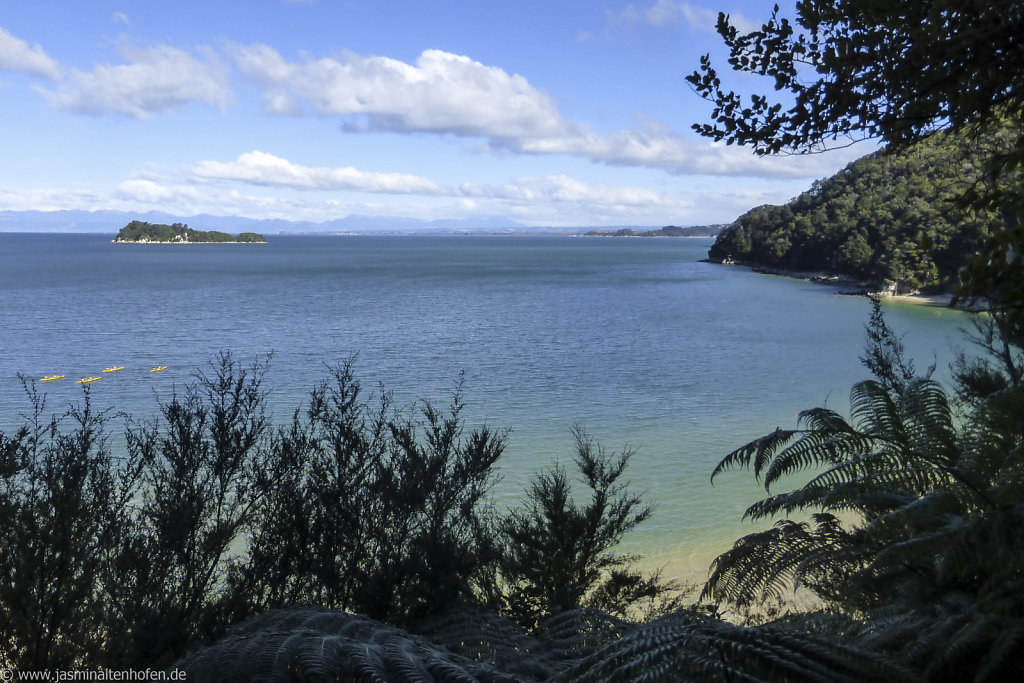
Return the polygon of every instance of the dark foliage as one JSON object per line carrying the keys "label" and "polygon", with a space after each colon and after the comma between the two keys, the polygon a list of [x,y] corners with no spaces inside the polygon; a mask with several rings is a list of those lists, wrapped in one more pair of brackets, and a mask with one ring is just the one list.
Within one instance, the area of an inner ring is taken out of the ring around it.
{"label": "dark foliage", "polygon": [[175,223],[170,225],[164,224],[154,224],[143,221],[133,220],[119,230],[115,238],[116,242],[154,242],[177,243],[223,243],[228,242],[251,243],[265,243],[266,239],[260,234],[252,232],[242,232],[237,237],[221,231],[212,230],[208,231],[192,229],[187,224]]}
{"label": "dark foliage", "polygon": [[868,322],[865,326],[866,342],[865,352],[860,358],[863,365],[869,370],[873,377],[887,389],[896,392],[902,391],[910,382],[919,377],[930,378],[936,368],[934,364],[926,371],[920,375],[916,373],[914,361],[906,357],[905,348],[900,338],[885,320],[880,299],[876,297],[871,298],[872,312]]}
{"label": "dark foliage", "polygon": [[102,650],[116,625],[106,619],[106,604],[95,587],[126,524],[125,509],[134,491],[138,470],[136,461],[119,463],[111,454],[104,426],[110,416],[93,408],[87,388],[81,405],[60,416],[44,418],[45,402],[24,379],[33,406],[28,425],[12,435],[0,434],[0,614],[0,668],[78,668],[95,664],[94,653]]}
{"label": "dark foliage", "polygon": [[654,506],[644,504],[639,495],[631,493],[621,480],[633,452],[627,449],[618,455],[607,453],[578,426],[574,430],[576,445],[575,463],[590,494],[590,504],[582,506],[574,500],[570,479],[565,470],[558,465],[535,477],[526,492],[526,506],[512,511],[499,522],[500,546],[498,564],[502,589],[502,610],[524,625],[531,628],[548,616],[583,606],[593,607],[625,618],[630,608],[643,601],[670,600],[676,586],[661,581],[657,574],[647,575],[629,568],[637,558],[612,552],[625,534],[650,517]]}
{"label": "dark foliage", "polygon": [[271,608],[301,603],[354,611],[395,624],[438,612],[460,603],[473,604],[480,575],[493,560],[486,532],[488,493],[495,480],[494,465],[504,449],[505,433],[484,427],[463,435],[461,388],[457,387],[446,413],[425,402],[418,419],[393,411],[388,393],[366,400],[353,374],[351,360],[331,370],[331,379],[314,390],[304,419],[297,415],[288,429],[280,430],[274,443],[275,459],[288,464],[287,475],[255,509],[250,553],[232,565],[230,576],[232,610],[236,618]]}
{"label": "dark foliage", "polygon": [[[826,605],[852,616],[860,630],[848,640],[896,657],[931,680],[1009,680],[1022,676],[1024,575],[1018,570],[1024,560],[1024,460],[1024,385],[990,367],[1001,388],[983,397],[975,395],[959,417],[945,391],[932,380],[909,377],[910,366],[880,315],[869,326],[868,366],[880,373],[879,380],[856,384],[851,393],[851,421],[821,407],[801,413],[801,429],[774,432],[733,452],[720,463],[714,474],[733,467],[751,467],[770,495],[747,509],[748,518],[785,517],[769,530],[748,535],[715,561],[702,598],[741,607],[807,589]],[[774,494],[773,489],[792,476],[807,482],[792,490]],[[791,516],[800,513],[811,517],[811,524]]]}
{"label": "dark foliage", "polygon": [[178,663],[191,680],[312,680],[432,682],[437,681],[488,681],[671,682],[685,680],[712,681],[916,681],[910,670],[857,644],[836,644],[835,619],[819,618],[795,624],[782,622],[759,628],[741,627],[685,611],[676,611],[644,624],[621,621],[586,609],[566,611],[542,622],[532,636],[499,617],[462,612],[445,617],[443,624],[427,632],[412,633],[349,614],[314,609],[270,612],[236,628],[226,639]]}
{"label": "dark foliage", "polygon": [[[714,104],[711,123],[693,125],[696,131],[711,138],[750,146],[759,154],[813,151],[837,142],[866,138],[880,138],[899,147],[921,139],[938,129],[1010,119],[1019,123],[1024,103],[1024,49],[1018,37],[1024,33],[1024,7],[1015,0],[964,3],[960,0],[906,0],[895,4],[862,0],[799,0],[794,21],[780,15],[777,4],[769,19],[757,30],[744,34],[730,24],[728,15],[719,14],[718,30],[730,52],[729,64],[732,69],[766,77],[774,90],[786,93],[777,103],[754,93],[745,104],[741,95],[727,90],[708,56],[702,58],[699,69],[686,78],[697,93]],[[1021,161],[1023,145],[1018,131],[1011,158]]]}
{"label": "dark foliage", "polygon": [[[991,313],[976,317],[976,341],[985,355],[975,360],[962,356],[954,369],[958,402],[931,380],[916,378],[877,311],[868,329],[873,349],[863,358],[879,380],[856,385],[851,394],[851,421],[822,408],[802,412],[799,430],[778,430],[729,454],[715,470],[751,466],[770,495],[747,510],[750,517],[785,516],[773,529],[748,536],[716,560],[703,596],[744,604],[802,586],[842,613],[835,618],[793,617],[789,624],[835,633],[841,640],[895,656],[926,680],[1018,680],[1024,677],[1024,640],[1021,514],[1024,503],[1024,383],[1022,377],[1021,213],[1024,208],[1020,171],[1024,158],[1024,44],[1019,40],[1024,24],[1024,5],[1013,0],[989,3],[918,0],[898,3],[803,0],[797,3],[796,26],[775,10],[760,30],[741,35],[722,14],[718,24],[734,69],[767,76],[793,99],[772,104],[764,95],[752,95],[749,106],[724,86],[707,56],[687,81],[715,105],[712,122],[694,128],[713,139],[752,145],[756,153],[809,152],[857,138],[882,138],[890,149],[858,169],[855,165],[789,206],[754,210],[725,232],[738,255],[756,249],[758,258],[785,261],[807,252],[830,255],[826,268],[910,287],[953,284],[965,300],[986,305]],[[842,186],[854,173],[884,162],[905,164],[907,183],[922,185],[932,179],[907,156],[948,148],[945,158],[971,164],[946,175],[958,181],[947,187],[922,188],[926,211],[917,207],[897,224],[871,200],[894,197],[904,207],[908,194],[890,195],[892,174],[860,183],[846,198],[853,211],[809,220],[807,210],[841,208]],[[896,237],[889,246],[896,267],[884,267],[875,235],[885,232]],[[804,484],[781,494],[771,490],[795,475]],[[935,230],[946,223],[963,232]],[[813,525],[791,515],[811,516]],[[838,217],[838,231],[827,223]]]}
{"label": "dark foliage", "polygon": [[265,360],[243,369],[229,354],[222,354],[211,364],[210,373],[199,373],[194,382],[161,406],[161,418],[150,423],[129,424],[125,438],[130,461],[139,463],[141,478],[130,502],[127,523],[113,551],[113,557],[100,590],[112,618],[122,626],[122,637],[110,641],[113,662],[132,666],[144,661],[165,665],[191,645],[219,636],[224,629],[217,616],[218,604],[225,598],[223,577],[232,556],[242,552],[239,543],[250,525],[255,506],[274,489],[286,470],[274,456],[270,438],[270,426],[264,410],[266,393],[261,384],[267,367]]}
{"label": "dark foliage", "polygon": [[[125,417],[124,443],[112,450],[108,423],[116,416],[94,411],[87,386],[82,405],[46,420],[44,399],[25,381],[33,409],[24,428],[0,437],[0,638],[0,666],[14,670],[166,667],[187,652],[224,636],[231,624],[277,608],[303,605],[363,614],[358,633],[387,632],[378,654],[368,655],[362,637],[332,639],[332,658],[314,662],[315,638],[296,655],[289,649],[307,641],[297,637],[253,641],[255,648],[280,647],[289,652],[291,673],[344,670],[362,657],[406,657],[386,676],[465,673],[459,651],[478,660],[496,647],[487,640],[451,642],[460,619],[482,605],[517,611],[500,597],[514,591],[500,571],[503,553],[521,558],[526,551],[500,529],[513,526],[494,510],[489,496],[507,433],[484,426],[465,431],[460,379],[445,410],[428,402],[397,409],[385,390],[364,397],[350,360],[334,368],[287,425],[274,429],[265,413],[267,358],[244,367],[225,352],[159,407],[159,417],[145,422]],[[619,481],[629,454],[614,459],[577,431],[578,459],[596,500],[588,507],[563,509],[575,522],[560,538],[575,548],[565,593],[590,590],[599,579],[607,579],[590,602],[621,612],[668,589],[655,577],[644,577],[629,567],[634,558],[611,552],[622,535],[649,516],[650,510]],[[450,652],[435,648],[436,657],[405,643],[406,637],[384,623],[422,629],[448,641]],[[550,589],[549,576],[515,574],[515,590],[539,596]],[[547,545],[530,549],[530,557],[543,566],[560,566],[563,548]],[[553,672],[559,656],[546,654],[537,671]],[[556,609],[546,602],[529,613],[539,621]],[[497,616],[498,632],[512,633]],[[254,657],[252,666],[260,668],[268,660]],[[409,663],[426,656],[424,668]]]}

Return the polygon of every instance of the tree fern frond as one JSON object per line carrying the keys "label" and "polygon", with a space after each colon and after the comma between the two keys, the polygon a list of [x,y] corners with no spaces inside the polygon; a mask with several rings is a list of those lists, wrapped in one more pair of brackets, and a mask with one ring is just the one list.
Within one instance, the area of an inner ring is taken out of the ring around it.
{"label": "tree fern frond", "polygon": [[933,491],[936,487],[947,484],[949,480],[948,473],[932,468],[926,464],[915,467],[898,468],[886,465],[869,470],[858,477],[852,476],[859,470],[864,469],[855,464],[844,464],[816,479],[813,483],[816,487],[827,488],[831,484],[834,488],[822,497],[822,504],[826,506],[848,507],[845,503],[857,503],[856,507],[862,507],[864,495],[885,491],[898,495],[921,496]]}
{"label": "tree fern frond", "polygon": [[602,611],[589,608],[582,607],[557,613],[539,623],[539,636],[546,644],[564,657],[575,657],[588,653],[634,628],[631,623]]}
{"label": "tree fern frond", "polygon": [[931,677],[937,677],[941,671],[944,675],[950,670],[964,669],[963,663],[968,662],[969,670],[976,669],[978,664],[984,660],[988,646],[999,632],[999,624],[971,609],[968,613],[948,615],[949,624],[939,623],[935,628],[945,632],[947,636],[944,646],[937,648],[930,653],[930,658],[924,672]]}
{"label": "tree fern frond", "polygon": [[855,431],[828,432],[821,431],[804,434],[800,439],[783,450],[773,459],[765,474],[765,486],[767,490],[776,480],[802,470],[837,465],[854,461],[869,454],[876,441],[870,437]]}
{"label": "tree fern frond", "polygon": [[798,415],[798,425],[803,426],[808,432],[823,432],[833,434],[855,431],[848,421],[837,412],[826,408],[818,407],[801,411]]}
{"label": "tree fern frond", "polygon": [[1024,672],[1021,661],[1021,653],[1024,649],[1024,619],[1016,619],[999,629],[985,656],[981,658],[980,665],[974,677],[975,681],[1019,680]]}
{"label": "tree fern frond", "polygon": [[1021,417],[1024,413],[1024,391],[1002,393],[994,397],[973,414],[964,429],[963,448],[959,469],[972,480],[989,486],[992,495],[996,501],[1012,504],[1021,500],[1024,490],[1024,427],[1021,423]]}
{"label": "tree fern frond", "polygon": [[769,496],[751,505],[745,513],[744,519],[758,519],[783,513],[788,515],[796,511],[811,509],[821,509],[865,511],[868,505],[865,495],[879,493],[864,476],[865,468],[864,462],[857,460],[846,460],[815,476],[800,488],[784,493]]}
{"label": "tree fern frond", "polygon": [[[304,666],[301,670],[289,672],[299,680],[309,678],[327,680],[332,673],[363,683],[388,683],[388,668],[379,646],[364,642],[357,645],[346,638],[335,636],[330,638],[322,636],[307,643],[301,652]],[[332,667],[323,666],[331,659]],[[315,678],[309,674],[323,672]]]}
{"label": "tree fern frond", "polygon": [[744,512],[743,520],[758,520],[773,517],[778,514],[789,514],[812,507],[818,507],[820,503],[821,492],[803,487],[796,490],[780,494],[772,495],[754,503]]}
{"label": "tree fern frond", "polygon": [[[948,489],[939,488],[919,497],[915,497],[905,492],[889,492],[887,496],[877,493],[870,494],[882,499],[874,508],[885,511],[872,517],[868,525],[869,532],[881,538],[897,538],[913,532],[936,529],[964,512],[964,507],[961,499]],[[865,496],[865,501],[869,503],[874,502],[869,496]]]}
{"label": "tree fern frond", "polygon": [[889,544],[879,552],[875,559],[880,566],[889,565],[904,567],[912,567],[924,564],[931,567],[939,556],[948,552],[953,532],[948,529],[945,528],[925,533],[919,533],[903,541]]}
{"label": "tree fern frond", "polygon": [[278,681],[339,680],[380,683],[395,681],[502,681],[539,679],[515,675],[515,665],[510,663],[507,671],[498,671],[490,661],[471,661],[417,636],[363,617],[320,609],[272,611],[242,625],[231,635],[177,663],[175,667],[186,672],[191,680],[274,680]]}
{"label": "tree fern frond", "polygon": [[850,390],[851,417],[860,430],[876,438],[906,446],[906,435],[902,418],[902,414],[893,397],[885,387],[876,381],[869,380],[855,384]]}
{"label": "tree fern frond", "polygon": [[730,453],[718,463],[712,472],[711,477],[712,484],[717,475],[725,470],[740,467],[749,468],[753,459],[755,477],[759,477],[765,466],[778,450],[800,432],[799,430],[784,430],[778,427],[774,432],[754,440]]}
{"label": "tree fern frond", "polygon": [[406,681],[410,683],[432,683],[434,678],[429,671],[424,660],[429,659],[431,652],[417,653],[412,645],[412,641],[391,639],[382,644],[379,649],[381,662],[385,671],[384,676],[386,680],[395,680]]}
{"label": "tree fern frond", "polygon": [[709,680],[736,681],[796,680],[859,681],[867,679],[912,680],[907,672],[884,656],[817,638],[803,631],[787,632],[782,626],[771,629],[742,627],[685,613],[674,613],[641,627],[609,645],[570,669],[560,680],[567,681],[649,681]]}
{"label": "tree fern frond", "polygon": [[890,641],[901,660],[920,670],[925,670],[938,659],[939,653],[943,652],[958,632],[967,622],[967,614],[944,614],[933,611],[926,617],[917,618],[914,632],[908,634],[904,642]]}
{"label": "tree fern frond", "polygon": [[941,464],[948,468],[954,466],[958,455],[957,442],[957,433],[953,418],[952,408],[944,391],[938,383],[929,379],[916,379],[908,384],[901,396],[900,406],[904,416],[904,422],[909,433],[911,448],[920,453],[928,453],[933,459],[941,459]]}
{"label": "tree fern frond", "polygon": [[839,531],[838,521],[833,516],[823,516],[817,522],[816,529],[807,523],[781,520],[770,529],[748,535],[738,540],[731,549],[720,555],[712,562],[710,575],[701,593],[700,600],[727,601],[742,607],[768,598],[781,598],[783,594],[795,590],[811,568],[818,572],[829,566],[828,555],[845,544],[850,536]]}
{"label": "tree fern frond", "polygon": [[481,677],[472,673],[464,667],[445,658],[439,657],[435,655],[427,659],[426,666],[428,677],[424,677],[424,681],[435,681],[447,683],[480,683],[485,680],[489,683],[519,683],[525,679],[520,677],[496,671],[487,673]]}
{"label": "tree fern frond", "polygon": [[459,610],[418,621],[414,628],[415,633],[452,652],[468,659],[479,662],[491,662],[499,670],[515,670],[524,677],[534,680],[544,680],[550,677],[564,656],[560,653],[555,653],[547,643],[526,633],[521,627],[505,617],[478,611]]}
{"label": "tree fern frond", "polygon": [[944,529],[949,539],[948,544],[937,557],[937,564],[940,580],[958,584],[969,579],[973,584],[980,577],[986,577],[979,590],[978,599],[984,601],[989,590],[1000,591],[1000,583],[1019,595],[1022,576],[1018,575],[1024,565],[1024,514],[1019,508],[997,511],[980,518],[952,517]]}
{"label": "tree fern frond", "polygon": [[759,642],[770,642],[780,658],[772,662],[774,666],[764,673],[783,675],[778,677],[787,680],[794,678],[808,680],[837,681],[845,680],[853,682],[867,680],[910,681],[917,680],[911,672],[884,655],[852,644],[811,636],[805,631],[795,633],[786,628],[777,628],[770,624],[759,628],[755,636]]}

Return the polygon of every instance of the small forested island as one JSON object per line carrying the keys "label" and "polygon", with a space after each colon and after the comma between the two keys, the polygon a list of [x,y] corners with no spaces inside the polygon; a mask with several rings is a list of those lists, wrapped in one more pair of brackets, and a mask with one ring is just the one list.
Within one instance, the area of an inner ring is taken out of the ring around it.
{"label": "small forested island", "polygon": [[640,237],[715,237],[726,227],[725,223],[713,225],[681,227],[672,225],[650,230],[636,230],[632,228],[623,228],[616,230],[593,230],[588,232],[583,236]]}
{"label": "small forested island", "polygon": [[1007,228],[1006,217],[993,207],[974,207],[964,200],[982,180],[984,150],[1010,149],[1010,133],[999,129],[983,144],[969,144],[966,135],[944,130],[902,150],[882,150],[855,161],[830,178],[814,182],[811,188],[786,204],[756,206],[724,229],[708,253],[710,261],[737,263],[779,272],[816,273],[853,279],[873,291],[887,291],[893,294],[952,291],[959,273],[990,235]]}
{"label": "small forested island", "polygon": [[120,229],[113,242],[118,243],[150,244],[154,243],[167,244],[230,243],[258,244],[267,242],[262,234],[251,232],[243,232],[236,236],[216,230],[205,231],[192,229],[186,224],[178,223],[170,224],[156,224],[135,220]]}

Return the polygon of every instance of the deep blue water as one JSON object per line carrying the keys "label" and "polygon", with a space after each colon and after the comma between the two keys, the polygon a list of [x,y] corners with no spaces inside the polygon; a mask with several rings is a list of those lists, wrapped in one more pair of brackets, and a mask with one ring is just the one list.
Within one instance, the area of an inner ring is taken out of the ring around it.
{"label": "deep blue water", "polygon": [[[608,449],[636,447],[629,478],[659,506],[652,520],[632,536],[626,547],[673,571],[698,566],[748,528],[737,521],[760,490],[747,474],[735,473],[709,485],[709,471],[725,453],[777,427],[794,424],[794,412],[823,403],[845,411],[850,384],[867,376],[858,360],[870,307],[866,299],[835,295],[830,287],[701,262],[711,240],[550,237],[271,236],[267,245],[114,245],[110,235],[41,235],[0,233],[0,428],[11,428],[28,405],[17,374],[34,380],[54,372],[68,379],[40,386],[54,412],[83,396],[75,381],[115,364],[126,368],[90,385],[94,402],[143,415],[154,412],[154,392],[165,397],[223,349],[246,361],[274,352],[268,379],[275,416],[285,420],[325,374],[325,365],[358,353],[357,373],[368,389],[382,382],[404,403],[424,398],[444,403],[461,371],[469,421],[512,429],[502,468],[499,505],[515,502],[530,475],[558,460],[571,465],[573,424],[580,424]],[[888,317],[922,367],[937,359],[941,377],[964,320],[960,313],[918,306],[887,305]],[[147,372],[154,365],[168,365],[164,373]]]}

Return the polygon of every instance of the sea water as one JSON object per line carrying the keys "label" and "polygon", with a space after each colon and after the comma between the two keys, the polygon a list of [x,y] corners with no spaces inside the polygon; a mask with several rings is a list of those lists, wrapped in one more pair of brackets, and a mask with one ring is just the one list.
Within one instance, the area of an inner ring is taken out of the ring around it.
{"label": "sea water", "polygon": [[[533,474],[558,463],[572,470],[573,425],[579,425],[608,450],[636,449],[627,474],[633,488],[658,507],[651,519],[627,538],[622,550],[645,555],[647,566],[664,567],[668,576],[703,578],[711,558],[753,527],[740,521],[744,508],[765,493],[747,472],[730,472],[709,483],[711,469],[729,451],[776,428],[793,426],[798,411],[823,404],[845,412],[850,385],[868,376],[859,361],[870,304],[865,298],[837,295],[833,287],[702,262],[712,241],[699,239],[538,236],[271,236],[265,245],[119,245],[108,235],[52,235],[0,233],[0,430],[15,427],[29,406],[19,375],[33,382],[49,374],[65,374],[62,381],[37,384],[54,413],[83,398],[79,377],[102,376],[88,387],[94,404],[146,417],[223,350],[245,363],[273,354],[267,380],[274,419],[283,423],[327,374],[327,366],[356,355],[356,374],[368,390],[383,384],[403,405],[426,400],[445,406],[461,375],[468,423],[510,429],[495,496],[499,508],[516,504]],[[954,311],[920,306],[886,305],[887,316],[921,369],[935,362],[942,378],[967,319]],[[109,366],[125,366],[119,373],[100,373]]]}

